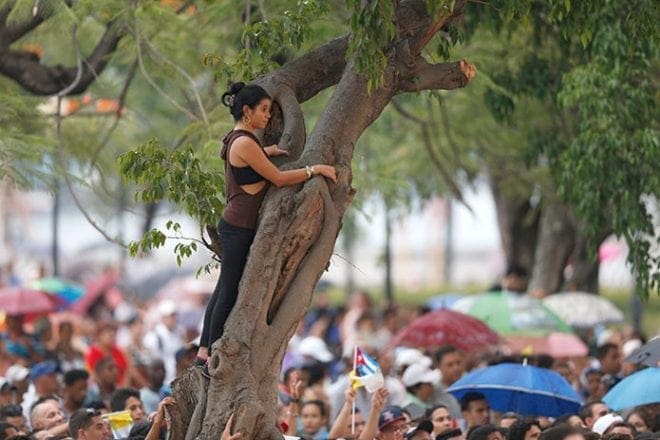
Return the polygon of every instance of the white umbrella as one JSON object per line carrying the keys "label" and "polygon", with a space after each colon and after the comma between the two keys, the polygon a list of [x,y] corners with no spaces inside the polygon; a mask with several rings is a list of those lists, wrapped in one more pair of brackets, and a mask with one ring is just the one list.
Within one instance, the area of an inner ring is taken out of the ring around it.
{"label": "white umbrella", "polygon": [[580,328],[588,328],[600,324],[606,324],[620,322],[624,320],[623,312],[615,305],[612,302],[601,296],[584,292],[563,292],[548,296],[543,301],[544,305],[550,309],[564,321],[573,327]]}

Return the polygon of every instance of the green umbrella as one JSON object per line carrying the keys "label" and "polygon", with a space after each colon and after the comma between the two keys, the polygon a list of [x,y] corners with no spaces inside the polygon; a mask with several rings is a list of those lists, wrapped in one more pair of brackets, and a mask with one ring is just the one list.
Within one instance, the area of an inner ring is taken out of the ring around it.
{"label": "green umbrella", "polygon": [[572,333],[571,327],[563,321],[540,301],[524,295],[507,292],[490,292],[482,294],[466,297],[459,300],[452,305],[452,309],[468,314],[481,320],[494,330],[503,335],[510,334],[543,335],[555,332]]}

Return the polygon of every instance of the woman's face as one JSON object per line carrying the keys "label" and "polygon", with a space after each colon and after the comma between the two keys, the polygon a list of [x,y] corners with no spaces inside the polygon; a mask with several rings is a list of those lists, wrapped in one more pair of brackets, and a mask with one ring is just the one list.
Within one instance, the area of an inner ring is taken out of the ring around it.
{"label": "woman's face", "polygon": [[453,424],[451,416],[446,408],[436,408],[431,415],[431,422],[433,423],[434,431],[436,435],[448,430],[452,428]]}
{"label": "woman's face", "polygon": [[636,413],[633,413],[628,417],[627,422],[631,424],[636,428],[637,432],[645,432],[649,431],[649,428],[643,419]]}
{"label": "woman's face", "polygon": [[262,129],[266,127],[270,119],[271,99],[265,98],[258,102],[254,109],[247,106],[244,107],[244,113],[250,120],[250,124],[253,128],[258,129]]}
{"label": "woman's face", "polygon": [[324,418],[321,413],[321,409],[315,404],[305,404],[302,409],[301,414],[303,426],[303,430],[308,434],[316,434],[323,426],[325,422]]}

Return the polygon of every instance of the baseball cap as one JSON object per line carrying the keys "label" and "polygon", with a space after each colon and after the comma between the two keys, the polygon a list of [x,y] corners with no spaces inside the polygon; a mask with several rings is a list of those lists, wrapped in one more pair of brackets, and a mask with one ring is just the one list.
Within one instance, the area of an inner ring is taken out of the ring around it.
{"label": "baseball cap", "polygon": [[405,434],[405,439],[412,439],[415,434],[421,431],[429,433],[429,434],[433,432],[433,425],[431,421],[427,420],[423,420],[415,427],[410,428]]}
{"label": "baseball cap", "polygon": [[159,303],[158,309],[160,316],[164,317],[165,316],[169,316],[177,313],[177,307],[176,303],[172,300],[171,299],[167,299],[162,301]]}
{"label": "baseball cap", "polygon": [[38,363],[33,366],[30,372],[30,380],[34,382],[38,378],[42,376],[55,373],[59,371],[59,365],[54,361],[45,361]]}
{"label": "baseball cap", "polygon": [[25,380],[30,374],[30,370],[22,365],[18,364],[14,364],[9,367],[6,372],[6,377],[7,381],[11,382],[12,384],[18,382]]}
{"label": "baseball cap", "polygon": [[406,420],[401,407],[392,405],[384,408],[381,412],[379,416],[378,422],[378,426],[379,430],[381,430],[388,425],[397,421],[402,420]]}
{"label": "baseball cap", "polygon": [[432,369],[428,366],[423,364],[411,364],[404,372],[401,379],[405,387],[411,387],[418,384],[425,383],[430,383],[436,386],[440,381],[440,372],[436,369]]}
{"label": "baseball cap", "polygon": [[622,417],[614,413],[609,413],[597,419],[592,428],[592,431],[597,433],[601,435],[613,424],[616,422],[624,421]]}
{"label": "baseball cap", "polygon": [[316,336],[306,336],[300,343],[298,347],[298,352],[303,355],[311,357],[321,362],[328,362],[332,361],[334,357],[327,347],[326,343],[320,338]]}

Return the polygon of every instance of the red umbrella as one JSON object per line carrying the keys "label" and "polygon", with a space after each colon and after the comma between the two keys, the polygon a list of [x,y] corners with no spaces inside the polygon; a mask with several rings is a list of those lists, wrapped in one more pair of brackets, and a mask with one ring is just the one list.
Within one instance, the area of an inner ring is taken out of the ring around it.
{"label": "red umbrella", "polygon": [[43,314],[55,311],[56,307],[55,303],[48,294],[40,291],[21,287],[8,287],[0,289],[0,310],[4,311],[7,315]]}
{"label": "red umbrella", "polygon": [[77,301],[73,303],[70,309],[73,312],[81,314],[85,314],[92,305],[101,297],[105,295],[111,295],[120,294],[118,289],[115,286],[119,278],[119,274],[113,271],[109,271],[90,281],[85,286],[85,294]]}
{"label": "red umbrella", "polygon": [[414,320],[395,335],[391,343],[394,346],[410,346],[420,348],[436,348],[440,346],[450,344],[464,351],[472,351],[500,344],[500,336],[481,321],[465,314],[445,309],[441,309],[427,313]]}

